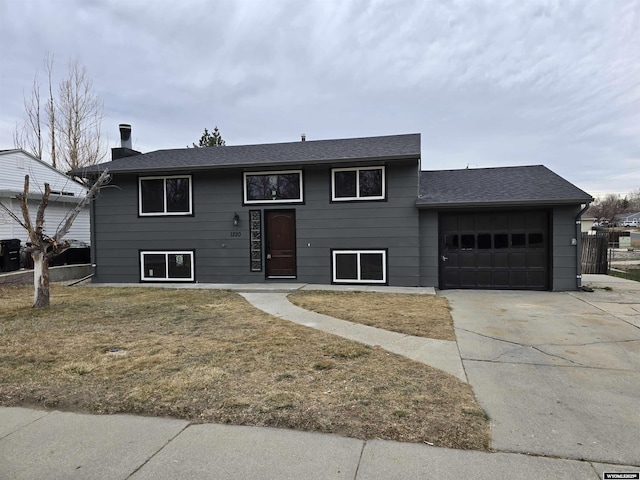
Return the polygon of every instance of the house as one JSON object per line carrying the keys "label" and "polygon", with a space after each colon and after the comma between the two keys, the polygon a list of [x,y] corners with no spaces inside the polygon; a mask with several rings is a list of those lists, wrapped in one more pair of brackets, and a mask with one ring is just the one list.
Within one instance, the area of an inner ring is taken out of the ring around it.
{"label": "house", "polygon": [[626,227],[638,227],[640,224],[640,212],[628,213],[630,212],[618,215],[615,217],[616,225]]}
{"label": "house", "polygon": [[[0,150],[0,201],[22,219],[20,203],[15,196],[23,192],[25,175],[30,176],[28,205],[32,220],[35,221],[38,206],[42,198],[45,183],[50,183],[51,193],[45,215],[45,232],[53,235],[69,210],[73,209],[88,190],[82,185],[36,157],[21,149]],[[19,239],[24,245],[28,240],[28,235],[25,229],[14,221],[7,213],[0,210],[0,239]],[[90,214],[88,206],[78,216],[65,238],[90,244]]]}
{"label": "house", "polygon": [[581,232],[584,233],[594,234],[595,232],[593,228],[597,222],[597,218],[589,215],[583,215],[580,220],[581,220]]}
{"label": "house", "polygon": [[397,286],[430,286],[444,288],[498,288],[560,290],[576,289],[580,283],[579,220],[582,209],[593,199],[587,194],[542,166],[444,171],[420,171],[420,134],[373,137],[287,143],[162,150],[140,154],[123,141],[123,148],[114,150],[113,161],[70,173],[89,178],[108,168],[115,188],[105,189],[93,204],[92,228],[95,282],[173,282],[238,283],[299,282],[319,284],[377,284]]}

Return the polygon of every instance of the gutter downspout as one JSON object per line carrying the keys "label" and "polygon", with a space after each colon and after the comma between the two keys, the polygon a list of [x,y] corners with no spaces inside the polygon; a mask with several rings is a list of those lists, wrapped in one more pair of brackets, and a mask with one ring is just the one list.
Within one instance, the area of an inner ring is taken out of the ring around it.
{"label": "gutter downspout", "polygon": [[95,223],[95,207],[96,195],[90,202],[90,258],[92,270],[90,277],[93,277],[96,273],[97,268],[96,255],[96,246]]}
{"label": "gutter downspout", "polygon": [[582,234],[581,227],[581,215],[587,211],[589,207],[591,202],[587,202],[581,210],[576,216],[576,280],[577,290],[580,290],[582,287],[582,269],[581,265],[582,245],[581,238]]}

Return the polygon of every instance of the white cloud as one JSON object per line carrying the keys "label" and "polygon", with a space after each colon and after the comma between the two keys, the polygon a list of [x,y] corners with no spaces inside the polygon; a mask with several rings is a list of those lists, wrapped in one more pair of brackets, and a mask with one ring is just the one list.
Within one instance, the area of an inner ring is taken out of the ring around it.
{"label": "white cloud", "polygon": [[429,168],[462,168],[470,166],[544,164],[584,189],[621,191],[640,188],[640,37],[640,1],[603,2],[598,0],[522,0],[498,1],[481,0],[311,1],[275,0],[269,3],[252,0],[235,1],[147,2],[61,0],[56,2],[29,0],[22,2],[0,2],[1,92],[0,103],[0,148],[12,147],[11,126],[20,119],[22,90],[27,88],[46,50],[55,54],[59,67],[71,56],[80,55],[105,102],[107,116],[104,127],[115,140],[118,122],[132,122],[134,143],[144,151],[183,146],[197,140],[203,129],[218,125],[229,144],[297,140],[303,131],[311,139],[410,132],[422,132],[424,165]]}

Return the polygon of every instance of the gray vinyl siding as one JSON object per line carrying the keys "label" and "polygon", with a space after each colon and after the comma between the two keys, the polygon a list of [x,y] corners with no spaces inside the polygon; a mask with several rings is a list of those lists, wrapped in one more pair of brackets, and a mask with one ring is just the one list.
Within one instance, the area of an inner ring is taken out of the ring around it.
{"label": "gray vinyl siding", "polygon": [[[112,184],[115,188],[104,189],[95,203],[94,242],[96,269],[95,282],[136,282],[140,281],[139,250],[195,250],[195,280],[202,283],[244,283],[265,281],[264,264],[262,272],[251,272],[249,258],[249,210],[261,210],[264,230],[264,210],[296,210],[297,282],[326,284],[332,282],[331,249],[388,249],[388,284],[400,286],[419,286],[419,250],[418,211],[415,207],[418,178],[418,161],[396,161],[386,165],[387,201],[331,202],[331,170],[328,166],[303,168],[304,204],[243,205],[242,170],[199,172],[193,176],[193,216],[138,217],[137,177],[132,175],[115,175]],[[231,222],[236,212],[241,219],[236,228]],[[240,232],[241,237],[232,237],[230,232]]]}
{"label": "gray vinyl siding", "polygon": [[576,215],[581,211],[581,205],[574,206],[557,207],[553,209],[552,232],[553,241],[552,260],[552,268],[553,274],[552,289],[555,291],[576,290],[578,288],[579,260],[579,245],[572,245],[572,239],[579,241],[580,236],[577,234]]}
{"label": "gray vinyl siding", "polygon": [[420,286],[437,287],[439,284],[439,273],[438,212],[433,210],[421,210],[419,214],[420,218]]}

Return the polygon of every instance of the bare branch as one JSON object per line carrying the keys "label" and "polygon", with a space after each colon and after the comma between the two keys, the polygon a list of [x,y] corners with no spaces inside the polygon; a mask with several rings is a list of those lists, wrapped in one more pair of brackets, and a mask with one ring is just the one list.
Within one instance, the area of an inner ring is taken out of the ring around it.
{"label": "bare branch", "polygon": [[52,82],[54,58],[52,54],[47,53],[44,61],[45,69],[47,74],[48,90],[49,95],[47,102],[47,126],[49,130],[50,154],[50,158],[53,168],[57,168],[56,143],[56,125],[55,104],[53,94]]}
{"label": "bare branch", "polygon": [[45,190],[40,203],[38,209],[36,216],[36,221],[35,230],[37,237],[42,237],[44,229],[44,225],[45,221],[44,215],[49,199],[51,191],[49,183],[45,183]]}
{"label": "bare branch", "polygon": [[15,147],[28,151],[38,158],[42,158],[43,150],[43,140],[41,124],[41,109],[40,86],[38,79],[38,74],[36,71],[29,96],[23,94],[23,103],[26,117],[24,121],[16,125],[13,136]]}
{"label": "bare branch", "polygon": [[64,219],[53,238],[54,242],[59,242],[68,232],[76,218],[80,213],[86,204],[93,199],[101,188],[109,182],[111,178],[107,170],[105,169],[97,180],[96,180],[82,200],[71,210],[67,214]]}
{"label": "bare branch", "polygon": [[12,220],[13,220],[21,226],[26,230],[28,231],[28,228],[24,222],[10,209],[1,202],[0,203],[0,209],[1,209],[10,216]]}
{"label": "bare branch", "polygon": [[22,213],[24,221],[24,225],[29,235],[30,240],[34,244],[38,242],[31,220],[29,211],[28,207],[29,185],[29,175],[25,175],[24,189],[22,194],[19,194],[17,197],[20,203]]}

